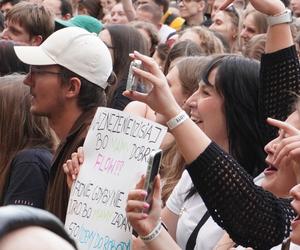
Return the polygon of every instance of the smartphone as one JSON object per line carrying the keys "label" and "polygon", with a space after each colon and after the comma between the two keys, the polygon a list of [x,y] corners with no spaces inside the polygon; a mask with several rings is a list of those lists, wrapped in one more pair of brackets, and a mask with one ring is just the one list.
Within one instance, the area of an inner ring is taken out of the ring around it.
{"label": "smartphone", "polygon": [[151,152],[149,159],[146,176],[145,178],[144,189],[145,190],[147,191],[147,195],[145,199],[145,201],[151,205],[152,198],[153,194],[153,190],[154,180],[158,173],[160,168],[162,155],[162,150],[159,149],[159,150]]}
{"label": "smartphone", "polygon": [[138,77],[134,75],[133,71],[133,67],[140,68],[141,68],[142,64],[143,63],[139,60],[134,59],[130,64],[128,75],[126,87],[126,90],[135,91],[137,91],[138,87],[139,78]]}

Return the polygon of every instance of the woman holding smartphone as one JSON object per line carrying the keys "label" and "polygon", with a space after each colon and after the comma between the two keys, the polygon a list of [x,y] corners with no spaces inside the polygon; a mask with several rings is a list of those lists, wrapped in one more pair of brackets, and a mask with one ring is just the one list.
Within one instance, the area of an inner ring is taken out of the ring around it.
{"label": "woman holding smartphone", "polygon": [[[188,119],[172,130],[172,132],[183,155],[188,163],[193,162],[198,156],[202,159],[201,164],[197,161],[192,168],[187,168],[194,184],[198,192],[202,197],[213,218],[223,227],[224,227],[236,242],[243,245],[248,245],[260,249],[267,249],[282,242],[283,238],[289,234],[289,227],[292,214],[290,206],[288,203],[267,195],[269,200],[265,202],[265,195],[259,196],[261,199],[255,200],[247,199],[248,195],[253,194],[253,192],[247,193],[248,189],[245,189],[245,194],[239,196],[232,187],[241,185],[241,190],[243,190],[242,185],[233,178],[229,178],[233,174],[226,172],[234,170],[237,163],[218,147],[205,135],[200,128],[205,129],[200,116],[192,115],[195,124]],[[157,112],[161,114],[166,121],[178,116],[182,111],[176,104],[172,104],[172,97],[169,95],[164,78],[152,61],[137,53],[135,53],[136,58],[142,60],[148,71],[134,70],[138,75],[145,78],[153,83],[154,87],[152,91],[147,95],[141,95],[135,92],[131,93],[125,92],[125,95],[134,99],[145,102]],[[266,52],[271,54],[267,57],[275,59],[278,54],[277,50],[288,51],[292,44],[292,40],[288,24],[278,24],[269,28],[268,38]],[[280,1],[257,1],[253,0],[252,3],[257,9],[269,15],[275,15],[284,11],[284,7]],[[249,204],[263,209],[268,221],[261,220],[261,215],[257,215],[255,210],[249,213],[245,209],[243,201],[250,201],[255,203]],[[249,176],[241,178],[251,187],[254,186]],[[296,77],[285,81],[287,85],[294,81],[298,81]],[[267,65],[263,63],[262,70],[268,67],[272,67],[273,62]],[[297,65],[297,61],[294,66],[291,59],[287,64],[292,67]],[[225,163],[220,163],[219,168],[212,163],[220,161]],[[276,115],[284,117],[277,109]],[[212,189],[216,181],[218,184],[216,189]],[[234,193],[237,195],[235,200],[231,197]],[[244,176],[244,170],[239,170],[234,172],[235,173],[242,171]],[[214,82],[213,76],[209,81]],[[265,238],[260,238],[265,235],[269,236]],[[209,152],[206,156],[203,152]],[[275,77],[280,77],[278,73]],[[128,211],[132,211],[129,206]],[[225,1],[228,3],[233,1]],[[217,208],[215,204],[219,204]],[[271,210],[267,210],[268,206]],[[284,215],[281,211],[285,211]],[[268,101],[264,99],[263,102]],[[218,142],[219,145],[224,146]]]}

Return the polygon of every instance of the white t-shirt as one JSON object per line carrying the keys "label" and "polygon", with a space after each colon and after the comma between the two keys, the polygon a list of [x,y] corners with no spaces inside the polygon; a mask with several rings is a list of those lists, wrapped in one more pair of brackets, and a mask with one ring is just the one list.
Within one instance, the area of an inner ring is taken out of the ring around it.
{"label": "white t-shirt", "polygon": [[170,34],[176,32],[176,30],[167,25],[163,24],[162,24],[158,32],[159,36],[160,43],[165,43],[167,39]]}
{"label": "white t-shirt", "polygon": [[[185,202],[185,198],[188,192],[193,185],[190,177],[187,171],[185,170],[181,178],[175,187],[169,198],[166,203],[167,208],[174,213],[179,216],[177,227],[176,236],[176,241],[179,246],[183,249],[185,249],[188,240],[191,234],[207,210],[206,206],[198,193],[195,194]],[[202,250],[206,250],[213,249],[224,233],[223,229],[217,225],[210,216],[206,222],[200,229],[197,237],[196,244],[194,249]]]}

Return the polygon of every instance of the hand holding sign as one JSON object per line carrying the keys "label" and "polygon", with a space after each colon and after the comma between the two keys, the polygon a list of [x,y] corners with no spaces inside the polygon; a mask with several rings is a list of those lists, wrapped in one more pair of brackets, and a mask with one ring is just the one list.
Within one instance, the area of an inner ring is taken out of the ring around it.
{"label": "hand holding sign", "polygon": [[[72,159],[66,163],[65,168],[70,180],[74,182],[71,190],[65,226],[68,231],[76,240],[80,249],[131,249],[131,226],[127,219],[125,210],[127,194],[141,175],[146,173],[146,168],[151,152],[157,150],[165,134],[167,129],[161,125],[148,120],[136,117],[128,113],[106,108],[99,108],[97,111],[90,128],[83,147],[84,153],[84,161],[82,165],[82,151],[76,153],[72,155]],[[80,171],[75,181],[76,173],[80,166]]]}
{"label": "hand holding sign", "polygon": [[73,183],[76,179],[80,169],[80,166],[83,164],[84,158],[83,148],[81,147],[80,146],[77,150],[77,152],[72,153],[71,158],[72,159],[67,160],[66,163],[63,164],[63,168],[65,175],[66,173],[67,181],[67,185],[70,190]]}

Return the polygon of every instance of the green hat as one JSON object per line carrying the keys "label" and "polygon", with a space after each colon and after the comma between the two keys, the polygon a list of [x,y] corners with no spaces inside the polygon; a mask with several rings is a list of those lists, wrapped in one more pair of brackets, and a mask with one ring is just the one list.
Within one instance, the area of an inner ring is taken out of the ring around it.
{"label": "green hat", "polygon": [[103,28],[103,26],[102,22],[95,18],[87,15],[78,15],[68,20],[55,19],[55,30],[58,30],[62,28],[69,27],[79,27],[84,29],[92,33],[96,33],[98,35]]}

